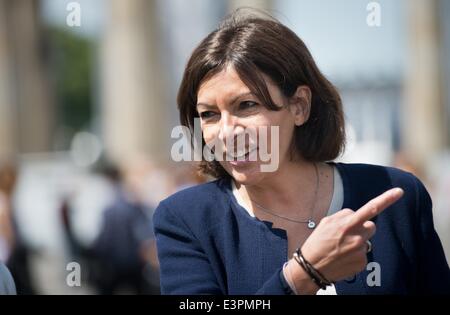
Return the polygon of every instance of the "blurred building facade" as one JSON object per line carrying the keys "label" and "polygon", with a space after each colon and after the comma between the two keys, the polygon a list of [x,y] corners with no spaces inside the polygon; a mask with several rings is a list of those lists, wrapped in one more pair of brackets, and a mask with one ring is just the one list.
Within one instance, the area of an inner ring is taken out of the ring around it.
{"label": "blurred building facade", "polygon": [[166,71],[158,61],[163,53],[159,48],[163,39],[163,35],[157,22],[156,2],[143,0],[131,1],[112,0],[108,4],[109,19],[101,45],[100,70],[101,68],[102,129],[107,154],[111,155],[114,160],[126,160],[138,155],[148,155],[162,158],[161,154],[169,150],[167,139],[160,136],[171,132],[168,128],[169,110],[164,89],[167,78]]}
{"label": "blurred building facade", "polygon": [[0,3],[0,150],[0,156],[7,157],[14,157],[17,153],[40,152],[46,152],[51,150],[54,121],[53,113],[55,109],[51,91],[51,82],[45,58],[45,42],[42,36],[42,28],[43,22],[40,17],[39,2],[22,0],[17,1],[3,0]]}
{"label": "blurred building facade", "polygon": [[[264,9],[283,18],[283,1],[194,1],[188,5],[182,1],[132,1],[111,0],[104,7],[106,20],[95,51],[97,55],[95,105],[99,127],[96,131],[102,139],[107,154],[119,160],[142,154],[168,159],[171,128],[178,123],[175,100],[176,91],[186,59],[199,40],[211,30],[225,14],[239,7],[246,6]],[[340,76],[336,83],[341,90],[351,119],[358,135],[379,135],[391,142],[390,149],[401,149],[422,169],[429,157],[449,147],[449,122],[448,61],[449,41],[447,1],[438,0],[414,0],[402,3],[406,18],[405,72],[396,77],[350,77]],[[0,83],[1,155],[13,155],[19,153],[52,151],[54,146],[56,109],[55,97],[52,93],[52,80],[48,65],[46,46],[39,6],[40,2],[1,0],[0,63]],[[390,106],[388,111],[375,107],[372,111],[395,121],[381,122],[377,119],[362,122],[357,112],[369,113],[371,106]],[[308,10],[307,2],[299,2],[298,8]],[[183,13],[190,8],[192,15],[183,19]],[[181,21],[173,24],[174,18]],[[381,99],[374,95],[385,95]]]}

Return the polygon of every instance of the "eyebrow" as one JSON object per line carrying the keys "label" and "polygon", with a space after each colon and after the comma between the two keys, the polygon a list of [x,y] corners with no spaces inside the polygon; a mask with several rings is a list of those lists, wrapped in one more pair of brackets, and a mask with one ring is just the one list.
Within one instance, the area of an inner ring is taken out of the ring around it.
{"label": "eyebrow", "polygon": [[[232,98],[230,102],[231,104],[235,102],[236,102],[236,100],[240,98],[248,95],[252,95],[254,96],[256,95],[252,92],[246,92],[237,95]],[[196,106],[197,108],[200,105],[204,106],[208,108],[214,108],[217,106],[208,104],[201,102],[197,103]]]}

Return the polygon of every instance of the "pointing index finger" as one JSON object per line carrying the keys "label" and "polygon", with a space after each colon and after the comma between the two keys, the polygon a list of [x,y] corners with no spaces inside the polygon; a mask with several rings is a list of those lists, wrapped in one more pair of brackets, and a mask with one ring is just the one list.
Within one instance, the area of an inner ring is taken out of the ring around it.
{"label": "pointing index finger", "polygon": [[402,197],[404,192],[401,188],[393,188],[376,197],[368,202],[353,214],[352,223],[354,225],[362,224],[367,221],[378,215],[382,212],[388,207],[394,203]]}

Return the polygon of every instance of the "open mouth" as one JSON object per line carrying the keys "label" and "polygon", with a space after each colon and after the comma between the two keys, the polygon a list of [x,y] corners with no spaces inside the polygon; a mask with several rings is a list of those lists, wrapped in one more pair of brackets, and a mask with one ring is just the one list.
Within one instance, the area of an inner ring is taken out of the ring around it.
{"label": "open mouth", "polygon": [[247,152],[243,151],[241,152],[237,152],[236,154],[228,154],[227,152],[227,158],[232,161],[236,161],[239,160],[244,161],[248,161],[249,159],[250,154],[254,152],[259,148],[257,147]]}

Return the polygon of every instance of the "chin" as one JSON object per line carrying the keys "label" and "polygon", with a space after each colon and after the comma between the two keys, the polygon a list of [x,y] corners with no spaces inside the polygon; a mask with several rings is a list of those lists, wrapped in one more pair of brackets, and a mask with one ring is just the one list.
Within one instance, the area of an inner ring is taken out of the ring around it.
{"label": "chin", "polygon": [[228,173],[232,176],[234,180],[240,184],[245,185],[254,185],[260,183],[263,179],[265,174],[261,172],[260,169],[259,165],[255,165],[254,167],[248,168],[243,168],[241,169],[230,167],[227,168]]}

